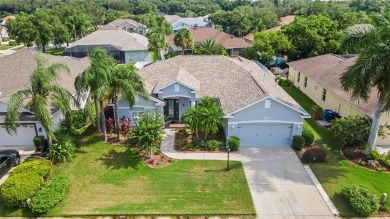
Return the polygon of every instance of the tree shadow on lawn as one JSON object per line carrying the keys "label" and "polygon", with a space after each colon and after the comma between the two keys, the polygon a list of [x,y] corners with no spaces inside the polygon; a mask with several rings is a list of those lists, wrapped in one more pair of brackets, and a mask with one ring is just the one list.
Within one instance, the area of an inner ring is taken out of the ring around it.
{"label": "tree shadow on lawn", "polygon": [[30,217],[35,217],[40,216],[39,214],[35,214],[31,212],[28,208],[7,208],[7,205],[6,207],[5,203],[0,202],[0,217],[7,216],[11,217],[15,216]]}
{"label": "tree shadow on lawn", "polygon": [[230,161],[229,168],[229,170],[227,170],[227,160],[226,162],[226,166],[224,168],[220,169],[208,169],[203,172],[224,172],[236,169],[241,168],[243,167],[241,163],[242,162],[234,161]]}
{"label": "tree shadow on lawn", "polygon": [[126,151],[121,152],[115,151],[117,150],[112,149],[97,160],[102,161],[106,166],[106,168],[119,169],[125,169],[129,168],[138,169],[138,165],[142,165],[142,160],[139,155],[137,151],[133,150],[132,150],[128,148]]}

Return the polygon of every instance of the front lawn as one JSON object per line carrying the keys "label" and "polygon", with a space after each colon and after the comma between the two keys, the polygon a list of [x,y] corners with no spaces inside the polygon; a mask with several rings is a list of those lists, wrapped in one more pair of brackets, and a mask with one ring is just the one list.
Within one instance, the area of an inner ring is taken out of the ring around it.
{"label": "front lawn", "polygon": [[[175,161],[166,167],[158,169],[151,169],[145,166],[136,152],[125,147],[106,144],[99,142],[89,129],[89,134],[79,140],[80,147],[74,160],[54,167],[54,173],[62,173],[70,177],[71,185],[70,190],[65,200],[44,216],[71,216],[94,215],[256,215],[250,193],[245,177],[241,162],[232,162],[233,170],[225,171],[226,161],[197,161],[187,160]],[[0,204],[0,216],[31,216],[21,210],[13,211],[7,210]]]}
{"label": "front lawn", "polygon": [[10,46],[6,44],[0,44],[0,50],[6,50],[11,48],[15,46]]}
{"label": "front lawn", "polygon": [[[339,150],[340,145],[331,132],[325,128],[320,127],[313,119],[305,119],[305,125],[312,129],[315,135],[316,143],[321,146],[328,148],[328,159],[326,163],[322,164],[310,164],[311,168],[342,216],[349,217],[354,216],[358,216],[348,205],[346,201],[340,194],[341,189],[344,185],[351,184],[359,185],[368,189],[379,196],[384,192],[390,195],[390,174],[377,171],[372,171],[356,165],[346,159],[340,155]],[[310,98],[293,86],[288,87],[283,87],[285,91],[289,93],[301,106],[311,114],[313,107],[315,104]],[[385,204],[387,209],[390,209],[390,199]]]}

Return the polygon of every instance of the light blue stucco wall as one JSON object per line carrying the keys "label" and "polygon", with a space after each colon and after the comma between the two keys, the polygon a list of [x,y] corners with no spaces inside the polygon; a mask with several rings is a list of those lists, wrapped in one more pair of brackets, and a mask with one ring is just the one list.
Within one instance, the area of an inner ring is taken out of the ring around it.
{"label": "light blue stucco wall", "polygon": [[[292,136],[297,135],[301,135],[303,126],[303,118],[301,118],[301,114],[295,110],[288,107],[272,99],[268,98],[236,113],[233,114],[234,118],[225,119],[225,131],[226,137],[233,136],[237,135],[238,130],[237,127],[240,124],[247,124],[251,123],[262,124],[266,125],[269,124],[292,124]],[[266,100],[270,100],[270,107],[265,109],[265,104]]]}
{"label": "light blue stucco wall", "polygon": [[[175,83],[161,90],[161,93],[158,93],[158,98],[161,99],[179,97],[184,97],[188,98],[192,101],[196,101],[196,97],[195,93],[191,93],[192,90],[187,87],[182,85],[178,83]],[[175,84],[178,84],[179,86],[179,90],[177,93],[175,90]]]}
{"label": "light blue stucco wall", "polygon": [[151,61],[150,51],[125,51],[125,63],[134,63],[138,62]]}
{"label": "light blue stucco wall", "polygon": [[137,100],[134,105],[134,106],[130,108],[130,105],[128,101],[124,99],[119,100],[118,103],[118,116],[120,119],[124,117],[126,118],[130,118],[132,122],[132,112],[144,112],[148,110],[153,113],[154,112],[159,111],[163,114],[163,107],[161,106],[155,106],[156,101],[149,100],[143,96],[141,95],[136,95],[139,97],[135,99]]}
{"label": "light blue stucco wall", "polygon": [[177,25],[174,27],[173,28],[175,34],[179,29],[185,28],[188,28],[190,26],[184,23],[180,23],[182,24]]}

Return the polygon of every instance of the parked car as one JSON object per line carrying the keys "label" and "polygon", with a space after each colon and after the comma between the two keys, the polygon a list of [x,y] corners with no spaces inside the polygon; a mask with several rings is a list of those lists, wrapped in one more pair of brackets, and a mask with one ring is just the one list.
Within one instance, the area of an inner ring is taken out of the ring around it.
{"label": "parked car", "polygon": [[20,164],[20,156],[18,151],[16,150],[3,150],[1,151],[0,152],[0,178],[8,172],[11,168]]}

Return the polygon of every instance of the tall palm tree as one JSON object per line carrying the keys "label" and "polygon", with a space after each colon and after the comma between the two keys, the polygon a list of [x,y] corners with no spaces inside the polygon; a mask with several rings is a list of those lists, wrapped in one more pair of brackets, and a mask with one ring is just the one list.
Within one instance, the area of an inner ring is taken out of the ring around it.
{"label": "tall palm tree", "polygon": [[380,121],[383,113],[390,110],[390,55],[390,28],[389,21],[382,17],[380,26],[370,29],[350,29],[348,32],[343,44],[346,48],[358,49],[359,55],[354,65],[350,66],[344,74],[340,78],[342,86],[346,91],[350,91],[352,93],[352,97],[366,101],[369,97],[373,88],[375,88],[378,92],[378,102],[376,106],[371,129],[366,150],[366,154],[370,151],[374,149],[380,125]]}
{"label": "tall palm tree", "polygon": [[126,65],[118,65],[114,67],[110,84],[111,92],[112,99],[114,103],[115,121],[115,130],[117,134],[117,138],[120,139],[119,128],[118,106],[117,102],[120,94],[124,99],[128,101],[130,105],[130,107],[134,106],[135,102],[135,95],[139,93],[147,96],[146,90],[145,90],[142,78],[138,75],[135,67],[131,63]]}
{"label": "tall palm tree", "polygon": [[194,41],[193,37],[191,33],[188,29],[184,28],[180,29],[179,29],[174,38],[174,44],[177,46],[182,48],[181,54],[184,55],[185,48],[186,49],[195,47],[194,46]]}
{"label": "tall palm tree", "polygon": [[90,67],[77,77],[75,83],[76,90],[81,94],[89,93],[88,99],[93,100],[95,105],[96,118],[96,122],[98,127],[99,132],[103,132],[104,136],[104,140],[107,141],[107,137],[105,121],[104,106],[104,101],[107,97],[109,89],[109,84],[111,80],[112,76],[112,72],[115,65],[115,60],[104,49],[96,48],[89,54],[89,58],[91,62]]}
{"label": "tall palm tree", "polygon": [[161,28],[155,28],[151,30],[146,34],[149,42],[148,46],[148,50],[157,54],[158,55],[159,55],[161,50],[169,48],[168,47],[168,42],[167,42],[165,33],[162,31],[165,31]]}
{"label": "tall palm tree", "polygon": [[225,48],[221,45],[210,39],[206,39],[205,42],[196,46],[195,47],[193,54],[198,55],[223,55],[227,56],[228,55]]}
{"label": "tall palm tree", "polygon": [[65,115],[69,113],[71,109],[70,102],[72,99],[72,95],[65,89],[56,83],[61,79],[61,73],[69,73],[69,69],[65,64],[59,63],[50,63],[42,56],[38,55],[35,59],[38,67],[35,69],[30,77],[30,84],[26,89],[20,90],[12,94],[9,99],[6,117],[5,120],[7,132],[11,134],[17,132],[17,122],[19,118],[24,101],[28,99],[27,107],[34,115],[38,121],[40,121],[48,137],[48,142],[50,146],[52,139],[56,140],[56,139],[51,129],[54,121],[50,112],[51,105],[52,103]]}

